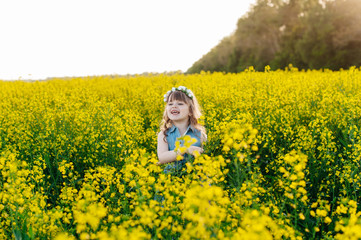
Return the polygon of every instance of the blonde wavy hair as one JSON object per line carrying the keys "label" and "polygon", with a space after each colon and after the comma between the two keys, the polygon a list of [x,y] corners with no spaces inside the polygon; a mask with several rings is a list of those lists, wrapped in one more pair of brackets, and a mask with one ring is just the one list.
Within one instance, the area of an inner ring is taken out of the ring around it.
{"label": "blonde wavy hair", "polygon": [[[204,127],[199,122],[199,118],[200,118],[202,114],[201,112],[201,108],[195,96],[193,94],[192,98],[188,97],[184,92],[176,90],[172,92],[167,96],[165,100],[168,104],[169,101],[176,101],[174,100],[180,101],[186,103],[189,107],[190,116],[189,117],[189,124],[196,129],[200,131],[201,135],[200,137],[202,143],[206,141],[207,139],[206,131]],[[165,105],[165,109],[163,114],[163,118],[160,125],[160,128],[163,133],[165,137],[164,141],[165,140],[167,136],[167,131],[171,128],[173,124],[171,118],[170,120],[167,114],[166,107]]]}

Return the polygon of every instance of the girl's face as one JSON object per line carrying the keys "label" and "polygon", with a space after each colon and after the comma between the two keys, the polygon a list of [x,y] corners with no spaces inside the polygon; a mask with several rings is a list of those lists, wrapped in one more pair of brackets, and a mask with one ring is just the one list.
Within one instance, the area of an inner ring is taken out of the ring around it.
{"label": "girl's face", "polygon": [[182,101],[174,100],[168,102],[166,108],[167,114],[170,120],[171,119],[173,121],[181,121],[188,120],[189,114],[189,108],[188,104]]}

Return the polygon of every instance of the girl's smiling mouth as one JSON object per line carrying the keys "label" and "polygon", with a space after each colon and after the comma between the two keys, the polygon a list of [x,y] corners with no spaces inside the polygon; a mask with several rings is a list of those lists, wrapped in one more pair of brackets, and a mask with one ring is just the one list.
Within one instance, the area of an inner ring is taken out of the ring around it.
{"label": "girl's smiling mouth", "polygon": [[176,115],[180,113],[180,111],[176,110],[171,110],[171,114]]}

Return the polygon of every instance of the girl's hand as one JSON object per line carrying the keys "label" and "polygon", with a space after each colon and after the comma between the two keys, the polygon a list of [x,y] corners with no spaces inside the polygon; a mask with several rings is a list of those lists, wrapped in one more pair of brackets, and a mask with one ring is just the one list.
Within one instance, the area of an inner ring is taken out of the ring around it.
{"label": "girl's hand", "polygon": [[195,156],[194,151],[196,151],[200,154],[204,153],[203,152],[203,148],[195,146],[192,146],[187,149],[187,153]]}

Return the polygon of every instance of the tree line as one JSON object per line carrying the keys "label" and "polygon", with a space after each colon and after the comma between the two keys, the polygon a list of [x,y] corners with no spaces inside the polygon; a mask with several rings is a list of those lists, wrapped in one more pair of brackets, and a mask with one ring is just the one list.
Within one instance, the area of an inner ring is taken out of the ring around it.
{"label": "tree line", "polygon": [[238,20],[237,27],[233,34],[224,38],[223,40],[189,68],[187,73],[196,73],[202,71],[238,72],[253,66],[255,70],[262,71],[268,65],[273,69],[283,69],[290,64],[300,69],[329,69],[333,70],[346,69],[352,66],[361,66],[361,0],[258,0],[245,15]]}

